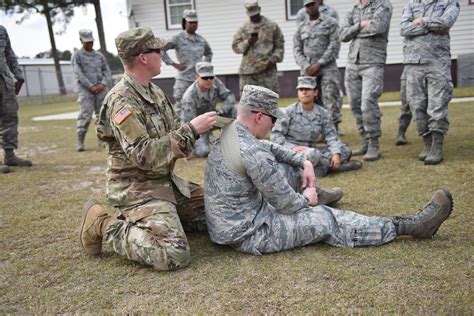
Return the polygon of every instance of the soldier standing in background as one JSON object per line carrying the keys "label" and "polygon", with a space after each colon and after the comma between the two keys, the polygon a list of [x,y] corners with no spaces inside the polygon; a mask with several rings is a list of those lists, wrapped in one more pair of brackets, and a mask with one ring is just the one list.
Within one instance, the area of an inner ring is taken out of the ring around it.
{"label": "soldier standing in background", "polygon": [[108,94],[101,109],[100,116],[97,126],[97,134],[100,139],[108,143],[107,198],[110,205],[117,208],[119,214],[113,217],[107,214],[103,207],[93,200],[88,201],[84,204],[82,222],[80,230],[80,242],[85,252],[91,256],[101,253],[103,237],[111,245],[116,253],[129,259],[150,266],[158,270],[170,270],[182,268],[188,265],[190,261],[189,245],[183,227],[188,230],[205,230],[202,188],[177,176],[174,171],[176,159],[188,157],[198,136],[208,131],[216,121],[216,112],[209,112],[195,118],[188,123],[180,125],[171,103],[159,87],[151,83],[151,79],[161,73],[161,50],[166,43],[155,36],[150,28],[135,28],[119,34],[115,41],[117,50],[125,69],[123,77]]}
{"label": "soldier standing in background", "polygon": [[294,36],[294,47],[293,51],[296,63],[301,67],[301,75],[319,77],[321,85],[320,97],[322,102],[331,114],[333,123],[337,130],[341,120],[341,110],[342,105],[341,88],[341,76],[336,61],[340,48],[340,42],[338,37],[339,29],[337,22],[333,19],[320,14],[317,1],[311,0],[303,2],[309,16],[308,20],[300,24]]}
{"label": "soldier standing in background", "polygon": [[[206,217],[211,240],[216,243],[230,246],[238,251],[258,255],[286,250],[319,242],[338,247],[356,247],[379,246],[390,242],[401,235],[410,235],[416,238],[432,238],[440,226],[450,214],[453,206],[451,194],[446,190],[439,190],[434,193],[430,202],[416,215],[388,217],[368,216],[317,204],[320,197],[314,185],[315,178],[312,164],[301,155],[277,145],[260,141],[272,128],[275,118],[281,117],[276,100],[278,95],[263,87],[245,86],[239,106],[236,122],[224,128],[222,135],[213,147],[207,161],[204,184]],[[302,180],[297,187],[304,188],[302,193],[297,192],[289,183],[279,168],[279,161],[293,166],[303,168]]]}
{"label": "soldier standing in background", "polygon": [[406,136],[405,135],[408,128],[410,124],[412,117],[411,110],[407,101],[406,88],[407,90],[406,83],[406,71],[405,66],[400,79],[400,97],[401,103],[400,107],[399,124],[399,128],[395,144],[398,146],[407,144]]}
{"label": "soldier standing in background", "polygon": [[79,30],[79,35],[82,46],[72,57],[71,62],[75,79],[78,97],[79,113],[77,121],[77,151],[81,152],[85,150],[84,143],[85,137],[92,118],[93,112],[98,117],[101,105],[111,85],[112,81],[111,72],[107,64],[106,58],[99,52],[93,49],[94,38],[91,30],[85,29]]}
{"label": "soldier standing in background", "polygon": [[[182,24],[183,31],[172,37],[164,49],[163,60],[167,65],[171,65],[178,70],[175,77],[175,83],[173,89],[173,96],[175,100],[175,109],[178,119],[181,115],[181,100],[186,90],[196,80],[196,73],[195,66],[197,62],[204,61],[211,62],[213,54],[210,46],[203,36],[196,33],[198,26],[198,18],[196,10],[184,10]],[[174,48],[179,64],[172,60],[166,52]]]}
{"label": "soldier standing in background", "polygon": [[[316,3],[318,4],[319,12],[320,14],[325,16],[327,17],[331,17],[335,19],[338,24],[339,20],[339,16],[336,10],[324,3],[323,0],[317,0]],[[309,16],[306,10],[305,6],[303,6],[297,13],[296,17],[296,21],[297,27],[298,27],[305,22],[309,20]]]}
{"label": "soldier standing in background", "polygon": [[[3,165],[0,161],[0,173],[9,173],[11,170],[6,166],[32,166],[32,161],[22,159],[16,156],[14,150],[18,148],[18,104],[16,96],[19,92],[24,82],[24,78],[21,70],[18,64],[17,58],[11,46],[9,36],[6,29],[0,24],[0,130],[2,146],[5,151]],[[12,78],[10,72],[12,73],[16,80],[16,83]]]}
{"label": "soldier standing in background", "polygon": [[260,14],[261,9],[256,0],[246,0],[245,5],[246,11],[249,18],[237,31],[233,36],[232,47],[235,53],[243,55],[239,70],[240,80],[240,93],[242,93],[243,87],[248,84],[261,86],[272,90],[278,93],[279,90],[276,64],[282,61],[284,56],[284,37],[278,25]]}
{"label": "soldier standing in background", "polygon": [[346,42],[351,41],[349,50],[345,76],[345,84],[352,113],[355,117],[358,130],[362,140],[360,147],[353,151],[353,155],[364,155],[364,160],[371,161],[377,160],[380,156],[379,141],[381,134],[381,118],[382,114],[379,107],[378,100],[383,91],[384,66],[386,61],[388,36],[392,14],[392,6],[389,0],[357,0],[357,2],[347,14],[341,25],[340,36],[341,41]]}
{"label": "soldier standing in background", "polygon": [[450,38],[449,31],[458,18],[460,7],[457,0],[424,1],[416,0],[410,0],[404,9],[401,21],[401,35],[405,38],[404,53],[404,61],[407,80],[407,99],[415,120],[418,134],[423,137],[424,147],[418,158],[428,165],[437,165],[444,159],[442,153],[444,137],[447,133],[449,128],[448,111],[448,104],[452,96],[453,86],[451,72]]}
{"label": "soldier standing in background", "polygon": [[[210,111],[216,111],[216,106],[218,99],[224,102],[223,107],[219,110],[218,114],[222,116],[232,117],[236,101],[233,93],[216,77],[215,77],[212,64],[207,62],[200,62],[196,64],[196,71],[198,76],[195,82],[188,88],[183,96],[181,103],[182,106],[181,117],[182,122],[188,122],[197,116]],[[199,157],[206,157],[210,151],[209,142],[210,132],[201,135],[201,136],[195,143],[193,151],[193,155]]]}

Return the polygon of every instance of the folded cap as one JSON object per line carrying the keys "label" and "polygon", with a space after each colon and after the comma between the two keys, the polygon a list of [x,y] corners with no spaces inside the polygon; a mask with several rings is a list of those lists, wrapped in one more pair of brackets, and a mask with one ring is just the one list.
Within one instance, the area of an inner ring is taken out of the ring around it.
{"label": "folded cap", "polygon": [[155,37],[153,33],[150,28],[146,27],[137,27],[121,33],[116,37],[115,41],[119,57],[123,59],[138,55],[142,52],[148,49],[162,49],[167,43],[165,40]]}
{"label": "folded cap", "polygon": [[196,73],[201,77],[214,77],[213,69],[213,65],[211,63],[207,62],[198,62],[196,65]]}
{"label": "folded cap", "polygon": [[258,1],[254,0],[247,0],[245,3],[245,7],[247,11],[247,14],[249,17],[254,16],[260,13],[260,8],[258,4]]}
{"label": "folded cap", "polygon": [[188,22],[198,22],[198,18],[196,10],[192,10],[188,9],[183,11],[183,18]]}
{"label": "folded cap", "polygon": [[313,0],[306,0],[303,2],[303,6],[305,6],[311,3],[315,3],[317,1]]}
{"label": "folded cap", "polygon": [[241,105],[254,110],[260,110],[275,117],[280,118],[284,116],[283,112],[278,108],[278,103],[277,103],[279,96],[278,94],[271,90],[260,86],[250,85],[245,85],[243,89],[240,101]]}
{"label": "folded cap", "polygon": [[86,29],[82,29],[80,30],[79,31],[79,36],[81,41],[84,42],[93,42],[94,40],[94,38],[92,34],[92,30]]}
{"label": "folded cap", "polygon": [[298,84],[296,88],[297,89],[304,88],[311,89],[315,89],[317,84],[316,79],[315,77],[305,76],[302,76],[298,77]]}

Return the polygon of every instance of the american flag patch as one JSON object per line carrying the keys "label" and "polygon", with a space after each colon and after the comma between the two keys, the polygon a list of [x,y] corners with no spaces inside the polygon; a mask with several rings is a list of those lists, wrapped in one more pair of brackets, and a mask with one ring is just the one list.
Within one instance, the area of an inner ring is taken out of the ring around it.
{"label": "american flag patch", "polygon": [[126,118],[132,114],[133,113],[126,108],[123,108],[115,115],[114,120],[117,125],[120,125]]}

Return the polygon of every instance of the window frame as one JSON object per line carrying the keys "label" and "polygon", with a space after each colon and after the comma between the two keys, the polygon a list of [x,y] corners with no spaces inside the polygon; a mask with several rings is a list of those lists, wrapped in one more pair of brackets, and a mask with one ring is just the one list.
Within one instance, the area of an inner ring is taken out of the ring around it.
{"label": "window frame", "polygon": [[[165,15],[166,29],[169,30],[181,29],[182,27],[181,22],[180,20],[179,24],[172,24],[171,22],[171,18],[170,7],[174,6],[172,5],[170,5],[170,0],[162,0],[164,1]],[[196,10],[195,0],[188,0],[189,4],[191,4],[191,9]],[[184,4],[180,4],[178,5],[182,5]]]}
{"label": "window frame", "polygon": [[[290,15],[290,11],[291,5],[292,0],[285,0],[286,19],[287,20],[296,20],[297,16],[297,13],[303,6],[300,8],[298,10],[294,15]],[[301,2],[304,3],[304,1]]]}

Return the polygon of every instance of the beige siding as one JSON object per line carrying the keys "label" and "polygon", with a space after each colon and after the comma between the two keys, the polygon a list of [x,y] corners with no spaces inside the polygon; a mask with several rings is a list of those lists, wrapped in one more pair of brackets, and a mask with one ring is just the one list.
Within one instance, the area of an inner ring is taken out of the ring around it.
{"label": "beige siding", "polygon": [[[216,74],[236,74],[240,63],[241,56],[234,53],[231,48],[232,36],[237,29],[247,18],[243,6],[244,0],[194,0],[200,21],[198,32],[206,38],[211,46],[214,54],[213,60]],[[157,36],[169,39],[181,30],[166,30],[164,0],[133,0],[132,7],[134,15],[130,22],[130,27],[134,27],[134,20],[140,26],[150,26]],[[278,67],[280,71],[297,70],[298,68],[294,61],[292,50],[293,36],[297,27],[294,20],[286,20],[285,0],[259,0],[263,15],[278,23],[285,36],[285,55],[284,60]],[[451,44],[453,59],[459,54],[470,53],[474,52],[474,31],[474,5],[468,5],[466,0],[460,0],[461,12],[458,20],[451,31]],[[388,49],[388,63],[401,63],[403,59],[402,48],[402,38],[399,34],[399,23],[406,0],[392,1],[393,11]],[[354,4],[355,0],[326,0],[326,3],[334,7],[338,11],[341,21]],[[345,67],[349,44],[344,42],[341,46],[341,51],[337,62],[340,67]],[[175,70],[171,67],[163,64],[161,78],[173,77]],[[173,53],[169,54],[174,58]]]}

